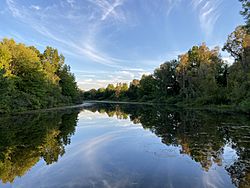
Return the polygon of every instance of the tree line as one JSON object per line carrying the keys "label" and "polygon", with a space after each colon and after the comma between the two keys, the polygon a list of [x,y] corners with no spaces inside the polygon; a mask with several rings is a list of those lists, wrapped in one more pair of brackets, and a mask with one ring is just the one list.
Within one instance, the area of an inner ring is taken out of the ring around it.
{"label": "tree line", "polygon": [[185,53],[178,56],[178,58],[164,63],[154,70],[153,74],[147,75],[143,75],[140,80],[135,79],[131,81],[129,85],[126,83],[119,83],[116,85],[110,84],[105,88],[94,89],[84,92],[84,98],[87,100],[112,100],[135,101],[142,101],[165,102],[173,104],[204,105],[235,105],[248,110],[250,109],[250,24],[250,3],[246,0],[239,0],[242,4],[243,9],[241,13],[244,17],[246,21],[246,25],[238,26],[229,36],[222,50],[228,52],[234,59],[234,63],[231,65],[224,61],[220,53],[219,46],[209,50],[205,43],[193,47]]}
{"label": "tree line", "polygon": [[65,59],[63,55],[58,53],[58,50],[51,47],[47,47],[42,54],[41,52],[33,46],[26,46],[20,43],[16,43],[13,39],[3,39],[0,43],[0,113],[35,109],[46,108],[69,104],[80,102],[80,96],[81,92],[78,88],[74,76],[70,71],[70,67],[64,63]]}

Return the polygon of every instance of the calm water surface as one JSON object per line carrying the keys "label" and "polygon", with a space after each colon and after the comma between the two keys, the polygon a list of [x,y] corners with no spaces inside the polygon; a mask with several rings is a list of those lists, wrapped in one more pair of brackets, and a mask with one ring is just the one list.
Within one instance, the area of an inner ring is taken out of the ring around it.
{"label": "calm water surface", "polygon": [[200,112],[166,109],[162,106],[115,104],[93,104],[84,106],[80,109],[72,109],[44,113],[26,114],[8,117],[4,116],[0,117],[0,187],[27,188],[51,188],[57,187],[61,188],[102,187],[155,187],[159,188],[164,187],[190,188],[211,187],[225,188],[236,187],[250,187],[250,118],[245,115],[223,115]]}

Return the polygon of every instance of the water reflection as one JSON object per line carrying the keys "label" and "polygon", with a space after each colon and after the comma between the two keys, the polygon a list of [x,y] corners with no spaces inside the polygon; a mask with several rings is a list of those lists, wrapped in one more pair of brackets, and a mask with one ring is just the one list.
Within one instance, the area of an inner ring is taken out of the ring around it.
{"label": "water reflection", "polygon": [[[126,104],[121,105],[111,104],[98,104],[87,107],[93,112],[106,113],[111,117],[115,116],[120,119],[125,119],[129,118],[135,124],[140,123],[145,129],[149,129],[163,140],[161,142],[167,145],[180,146],[180,153],[187,154],[194,160],[200,163],[203,169],[207,172],[215,162],[220,167],[224,159],[226,169],[230,175],[234,184],[238,187],[250,187],[250,120],[248,116],[236,114],[221,114],[192,111],[191,110],[187,111],[165,108],[161,106],[130,105]],[[236,155],[235,158],[228,161],[225,160],[223,155],[228,147],[236,151]]]}
{"label": "water reflection", "polygon": [[0,117],[0,178],[3,183],[13,182],[16,177],[21,177],[42,158],[46,163],[48,165],[58,161],[59,156],[61,156],[65,153],[64,146],[70,143],[70,136],[74,134],[78,112],[54,112],[38,114],[25,114],[14,116]]}
{"label": "water reflection", "polygon": [[[129,120],[135,124],[141,125],[144,129],[149,130],[159,137],[163,144],[167,146],[164,150],[161,145],[154,145],[144,138],[142,142],[148,142],[145,146],[145,151],[152,153],[160,158],[170,157],[175,158],[181,161],[180,155],[187,156],[200,165],[204,172],[208,172],[217,166],[221,167],[226,170],[235,186],[240,187],[250,187],[250,120],[248,116],[217,114],[171,109],[161,106],[138,105],[96,104],[91,105],[83,106],[84,110],[100,113],[93,116],[97,117],[102,114],[106,114],[110,117]],[[16,177],[21,177],[42,158],[47,165],[60,161],[60,156],[67,155],[65,152],[65,146],[70,144],[72,136],[75,132],[79,110],[67,110],[69,111],[53,112],[38,114],[29,114],[12,117],[0,117],[0,178],[3,183],[13,182]],[[120,177],[128,177],[128,174],[122,174],[127,172],[131,173],[130,164],[133,160],[142,165],[138,171],[142,171],[149,162],[143,155],[135,155],[138,150],[132,143],[130,144],[123,142],[110,133],[99,136],[92,136],[97,133],[86,132],[84,134],[85,138],[81,137],[78,139],[85,140],[84,145],[71,152],[72,160],[66,164],[69,165],[74,161],[78,164],[83,163],[86,169],[84,176],[88,177],[90,173],[87,169],[91,168],[94,172],[98,172],[97,168],[97,164],[90,165],[90,161],[86,161],[92,158],[93,147],[99,145],[102,150],[100,158],[95,162],[102,166],[102,173],[107,175],[109,170],[115,168],[121,173],[112,174],[113,185],[117,185],[121,181],[126,188],[125,180],[129,181]],[[133,184],[130,187],[139,187],[153,185],[163,186],[166,180],[158,178],[158,182],[149,184],[146,180],[147,178],[139,178],[141,183]],[[100,144],[108,141],[116,142],[116,148],[106,149]],[[134,156],[126,156],[126,152],[122,153],[121,147],[128,147],[134,151]],[[107,180],[103,180],[104,184],[96,183],[102,181],[101,178],[98,180],[90,180],[99,186],[103,186]],[[153,176],[144,170],[144,177],[148,177]],[[183,171],[193,170],[183,166]],[[122,165],[120,160],[123,160],[127,166]],[[117,132],[123,132],[119,134],[127,134],[118,129]],[[63,172],[67,175],[74,172]],[[93,119],[89,121],[98,124]],[[81,160],[76,156],[82,156]],[[94,132],[99,132],[96,128]],[[174,169],[172,174],[174,178]],[[108,153],[109,157],[105,158]],[[97,177],[101,177],[100,173]]]}

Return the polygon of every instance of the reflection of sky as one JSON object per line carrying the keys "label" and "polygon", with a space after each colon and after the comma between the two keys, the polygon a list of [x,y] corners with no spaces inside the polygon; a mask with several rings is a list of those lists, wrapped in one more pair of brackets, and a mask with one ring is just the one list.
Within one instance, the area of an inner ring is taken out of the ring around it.
{"label": "reflection of sky", "polygon": [[223,156],[223,163],[227,166],[229,166],[233,164],[238,158],[238,156],[235,149],[234,150],[230,144],[228,144],[224,146],[223,150],[224,150],[223,154],[222,158]]}
{"label": "reflection of sky", "polygon": [[[114,117],[110,118],[105,114],[94,113],[87,111],[82,111],[79,115],[79,120],[75,135],[72,137],[70,146],[66,146],[66,153],[60,158],[58,162],[48,166],[42,160],[33,167],[26,175],[21,178],[17,178],[12,186],[16,188],[41,187],[123,187],[203,187],[233,187],[231,180],[224,167],[214,164],[207,172],[202,169],[200,164],[194,161],[187,154],[180,154],[181,147],[167,146],[160,141],[162,140],[149,131],[144,129],[140,126],[134,124],[128,120],[119,120]],[[229,159],[233,159],[237,156],[234,150],[229,145],[224,146],[223,160],[227,163],[232,163]],[[5,187],[12,187],[9,183]]]}

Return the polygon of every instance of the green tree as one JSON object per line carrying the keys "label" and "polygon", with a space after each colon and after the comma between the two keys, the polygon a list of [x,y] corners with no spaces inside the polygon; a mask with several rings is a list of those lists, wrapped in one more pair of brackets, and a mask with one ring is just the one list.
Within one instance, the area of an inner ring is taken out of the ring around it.
{"label": "green tree", "polygon": [[139,99],[139,94],[140,80],[134,79],[134,81],[133,79],[131,83],[130,81],[130,84],[129,88],[127,92],[127,95],[129,99],[134,100]]}
{"label": "green tree", "polygon": [[241,65],[244,72],[246,73],[249,71],[250,57],[250,35],[248,34],[247,33],[246,29],[242,26],[238,26],[235,30],[235,31],[230,34],[223,48],[223,50],[227,51],[230,55],[234,57],[236,61],[240,62]]}
{"label": "green tree", "polygon": [[218,48],[210,50],[204,43],[200,46],[195,46],[191,49],[185,54],[179,56],[179,63],[176,69],[181,89],[181,95],[188,101],[195,99],[200,99],[202,103],[220,103],[226,101],[227,99],[223,97],[223,94],[217,95],[218,91],[220,90],[218,82],[220,82],[223,75],[223,71],[225,67],[224,63],[221,59]]}
{"label": "green tree", "polygon": [[3,39],[0,43],[0,88],[1,92],[0,95],[1,99],[0,112],[20,111],[32,109],[46,108],[69,103],[76,102],[80,95],[79,91],[76,84],[74,76],[67,65],[64,65],[64,57],[58,54],[57,50],[48,46],[42,54],[33,46],[28,47],[21,43],[17,43],[12,39]]}
{"label": "green tree", "polygon": [[114,96],[115,90],[115,86],[112,84],[108,84],[108,85],[105,90],[105,94],[104,95],[106,99],[112,99]]}
{"label": "green tree", "polygon": [[62,91],[62,95],[69,97],[70,97],[71,102],[76,102],[79,96],[79,90],[77,86],[74,75],[70,72],[70,66],[66,65],[63,65],[57,72],[57,74],[60,80],[59,81],[59,86],[60,86]]}
{"label": "green tree", "polygon": [[166,62],[158,67],[160,68],[155,69],[154,74],[154,76],[157,82],[158,90],[160,96],[162,96],[162,95],[166,97],[175,95],[179,94],[179,84],[177,79],[176,70],[178,63],[176,60],[171,60],[173,61]]}
{"label": "green tree", "polygon": [[151,100],[155,99],[156,87],[156,82],[155,78],[151,75],[143,75],[140,81],[140,88],[139,92],[141,97],[140,100],[145,101]]}

